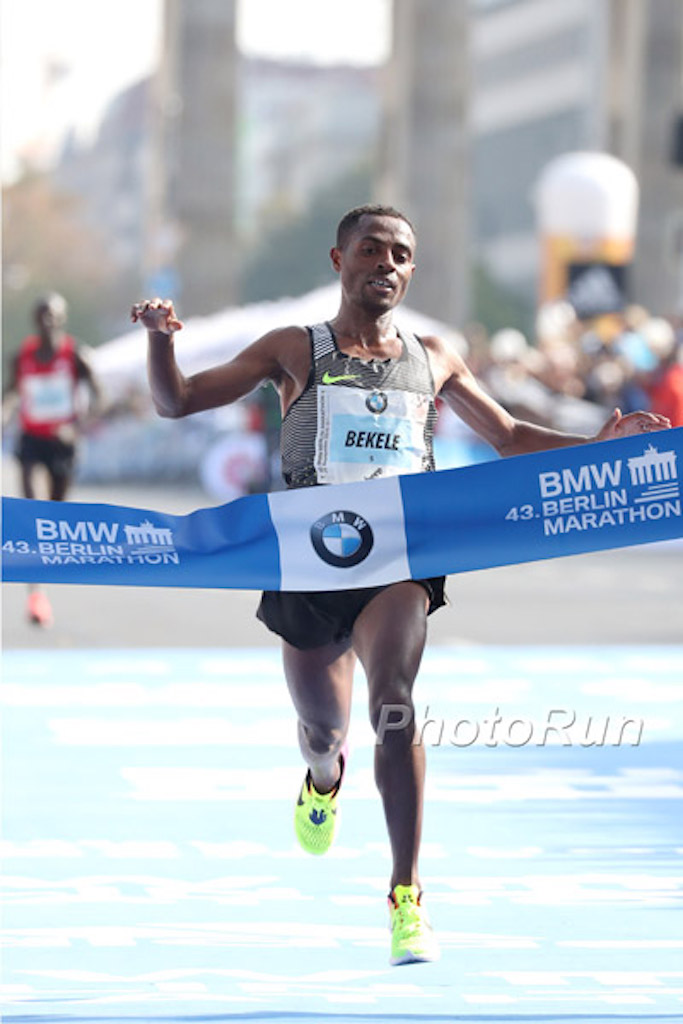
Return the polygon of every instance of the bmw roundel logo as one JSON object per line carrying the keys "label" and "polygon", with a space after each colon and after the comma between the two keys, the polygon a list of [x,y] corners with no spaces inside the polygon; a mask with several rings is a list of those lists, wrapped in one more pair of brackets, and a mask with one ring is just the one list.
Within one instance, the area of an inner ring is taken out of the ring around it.
{"label": "bmw roundel logo", "polygon": [[374,414],[382,414],[386,409],[388,404],[388,400],[385,393],[375,391],[368,395],[366,399],[366,406],[369,411]]}
{"label": "bmw roundel logo", "polygon": [[369,524],[357,513],[347,510],[330,512],[311,526],[310,535],[313,546],[319,557],[328,564],[336,567],[345,568],[357,565],[367,557],[374,544],[373,532]]}

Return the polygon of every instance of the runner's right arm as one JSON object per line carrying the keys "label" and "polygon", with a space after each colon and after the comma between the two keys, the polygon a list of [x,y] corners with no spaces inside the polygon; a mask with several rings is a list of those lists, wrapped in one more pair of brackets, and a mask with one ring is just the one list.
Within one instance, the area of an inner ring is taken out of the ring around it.
{"label": "runner's right arm", "polygon": [[287,350],[287,342],[295,329],[288,328],[271,331],[246,348],[230,361],[189,377],[183,374],[176,361],[174,349],[174,334],[184,326],[177,318],[170,300],[137,303],[131,310],[131,320],[140,322],[148,329],[148,374],[153,400],[158,413],[164,417],[177,418],[232,403],[247,395],[265,381],[271,380],[278,386],[286,373],[280,356]]}

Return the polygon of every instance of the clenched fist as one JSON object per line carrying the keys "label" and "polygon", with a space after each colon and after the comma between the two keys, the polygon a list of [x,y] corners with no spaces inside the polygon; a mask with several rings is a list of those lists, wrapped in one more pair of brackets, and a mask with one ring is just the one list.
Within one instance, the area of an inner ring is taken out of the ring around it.
{"label": "clenched fist", "polygon": [[170,335],[182,329],[183,325],[174,311],[172,300],[163,300],[156,298],[151,300],[144,300],[133,305],[131,309],[131,319],[133,323],[139,322],[150,331],[160,332]]}

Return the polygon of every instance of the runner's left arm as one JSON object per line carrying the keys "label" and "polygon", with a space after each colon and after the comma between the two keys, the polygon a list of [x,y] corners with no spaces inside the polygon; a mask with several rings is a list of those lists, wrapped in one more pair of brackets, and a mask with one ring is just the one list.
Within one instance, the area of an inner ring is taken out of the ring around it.
{"label": "runner's left arm", "polygon": [[671,424],[667,417],[645,411],[636,411],[624,416],[619,409],[615,410],[595,436],[571,434],[515,418],[482,388],[459,354],[449,349],[438,339],[426,339],[435,370],[435,375],[442,397],[459,417],[479,436],[488,443],[502,456],[508,456],[577,445],[670,428]]}
{"label": "runner's left arm", "polygon": [[104,408],[104,398],[100,384],[87,357],[82,349],[77,349],[75,355],[77,377],[79,381],[85,383],[89,392],[90,402],[88,410],[88,418],[92,419],[101,415]]}

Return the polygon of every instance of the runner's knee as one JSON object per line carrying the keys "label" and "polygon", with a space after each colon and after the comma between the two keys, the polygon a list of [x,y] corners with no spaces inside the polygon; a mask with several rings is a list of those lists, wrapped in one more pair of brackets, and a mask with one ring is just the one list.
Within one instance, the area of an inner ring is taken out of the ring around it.
{"label": "runner's knee", "polygon": [[370,693],[369,710],[371,724],[376,734],[387,738],[390,733],[395,735],[402,734],[412,736],[414,725],[414,707],[412,697],[413,677],[401,679],[395,676],[384,685],[373,686]]}
{"label": "runner's knee", "polygon": [[300,730],[305,742],[311,753],[319,757],[332,756],[340,752],[343,745],[346,733],[346,729],[323,722],[306,722],[300,720]]}

